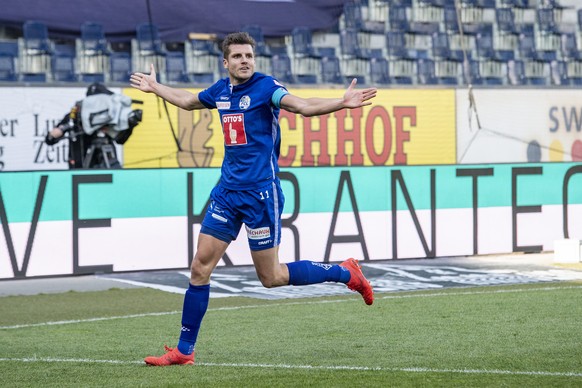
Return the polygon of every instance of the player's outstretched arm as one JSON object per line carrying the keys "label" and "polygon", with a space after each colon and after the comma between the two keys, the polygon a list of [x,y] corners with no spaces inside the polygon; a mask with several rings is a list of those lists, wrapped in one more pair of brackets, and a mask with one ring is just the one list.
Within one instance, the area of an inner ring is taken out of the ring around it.
{"label": "player's outstretched arm", "polygon": [[140,73],[140,72],[133,73],[130,77],[130,83],[132,87],[147,93],[153,93],[164,99],[174,105],[183,109],[187,110],[202,109],[206,107],[199,101],[198,96],[185,90],[169,87],[157,82],[155,69],[153,63],[149,66],[151,70],[149,74]]}
{"label": "player's outstretched arm", "polygon": [[289,94],[283,97],[281,101],[281,108],[294,113],[298,113],[307,117],[331,113],[343,109],[352,109],[364,106],[371,105],[371,101],[377,94],[377,88],[356,89],[357,79],[354,78],[344,94],[343,98],[321,98],[315,97],[306,99]]}

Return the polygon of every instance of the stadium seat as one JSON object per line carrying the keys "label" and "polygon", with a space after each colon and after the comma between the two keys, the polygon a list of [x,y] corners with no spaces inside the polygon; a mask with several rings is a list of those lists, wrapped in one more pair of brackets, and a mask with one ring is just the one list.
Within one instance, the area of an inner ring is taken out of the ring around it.
{"label": "stadium seat", "polygon": [[411,21],[407,13],[407,7],[401,6],[390,6],[388,15],[389,27],[389,31],[400,31],[409,34],[422,34],[429,35],[439,30],[439,23],[435,22],[421,22]]}
{"label": "stadium seat", "polygon": [[50,41],[46,24],[36,21],[28,21],[23,24],[23,37],[21,41],[20,57],[22,69],[22,80],[32,82],[44,82],[49,81],[52,75],[51,70],[51,58],[53,54],[52,42]]}
{"label": "stadium seat", "polygon": [[340,61],[338,57],[323,57],[321,60],[321,79],[322,83],[339,84],[343,84],[346,82],[342,76]]}
{"label": "stadium seat", "polygon": [[467,62],[467,66],[463,66],[463,79],[466,84],[475,85],[482,85],[483,81],[480,74],[480,66],[478,61],[474,60],[470,60]]}
{"label": "stadium seat", "polygon": [[343,27],[340,31],[345,28],[354,29],[359,32],[375,34],[383,34],[386,28],[385,23],[382,21],[369,20],[364,18],[362,9],[363,5],[357,2],[348,2],[344,4],[342,17],[343,23]]}
{"label": "stadium seat", "polygon": [[297,82],[292,72],[291,61],[288,55],[284,54],[276,54],[272,56],[272,74],[276,79],[285,84],[293,84]]}
{"label": "stadium seat", "polygon": [[78,71],[83,82],[105,82],[105,75],[109,73],[109,58],[110,52],[109,45],[106,38],[102,24],[95,22],[88,21],[81,25],[81,36],[76,42],[79,67]]}
{"label": "stadium seat", "polygon": [[437,32],[432,34],[431,45],[431,55],[433,59],[446,60],[454,61],[459,62],[463,61],[464,57],[462,50],[451,50],[448,34],[446,33]]}
{"label": "stadium seat", "polygon": [[526,85],[527,83],[525,76],[524,63],[520,60],[513,60],[508,62],[507,72],[508,78],[508,83],[515,86],[522,85]]}
{"label": "stadium seat", "polygon": [[561,42],[560,57],[565,60],[569,61],[570,60],[582,60],[582,55],[578,48],[576,37],[575,33],[566,33],[561,35]]}
{"label": "stadium seat", "polygon": [[388,59],[381,57],[372,57],[370,60],[370,83],[374,85],[387,85],[391,83],[389,72]]}
{"label": "stadium seat", "polygon": [[293,28],[290,39],[292,56],[292,66],[294,75],[297,77],[298,81],[311,83],[312,80],[317,80],[321,72],[322,67],[321,60],[321,56],[312,45],[312,33],[309,28],[302,26]]}
{"label": "stadium seat", "polygon": [[166,71],[165,64],[166,66],[166,50],[160,38],[158,28],[155,24],[143,23],[136,26],[136,39],[132,41],[132,53],[134,70],[139,71],[149,72],[150,64],[153,63],[157,71],[157,75],[163,83],[165,81]]}
{"label": "stadium seat", "polygon": [[0,41],[0,81],[17,81],[19,76],[17,68],[18,54],[18,43],[15,41]]}
{"label": "stadium seat", "polygon": [[418,84],[423,85],[435,85],[439,83],[435,74],[435,64],[433,60],[429,59],[419,59],[417,62],[417,74]]}
{"label": "stadium seat", "polygon": [[366,83],[366,78],[369,73],[368,65],[369,67],[370,52],[361,48],[358,41],[358,30],[351,28],[345,28],[340,33],[340,49],[343,74],[348,77],[358,77],[359,82]]}
{"label": "stadium seat", "polygon": [[[453,5],[449,4],[445,6],[443,14],[444,14],[444,25],[445,31],[451,34],[459,34],[460,32],[457,14],[457,10]],[[468,35],[474,35],[486,28],[486,24],[482,22],[463,22],[462,25],[463,30],[463,34]]]}
{"label": "stadium seat", "polygon": [[485,33],[478,33],[475,38],[475,51],[476,57],[483,59],[490,60],[506,62],[515,58],[514,50],[510,49],[502,50],[496,50],[494,47],[493,38],[491,34]]}
{"label": "stadium seat", "polygon": [[252,24],[254,25],[247,25],[243,26],[241,30],[248,33],[256,42],[255,53],[258,56],[271,56],[272,54],[269,47],[266,42],[263,33],[261,26]]}
{"label": "stadium seat", "polygon": [[570,85],[570,80],[567,73],[567,66],[566,62],[557,60],[550,63],[551,75],[552,85],[565,86]]}
{"label": "stadium seat", "polygon": [[204,39],[190,39],[184,43],[184,48],[186,67],[186,71],[190,79],[198,79],[206,83],[208,79],[222,78],[227,76],[226,71],[221,73],[224,69],[222,62],[223,57],[214,40]]}
{"label": "stadium seat", "polygon": [[131,54],[126,52],[117,52],[113,51],[110,56],[110,80],[113,82],[119,82],[126,83],[128,82],[132,72],[132,61]]}
{"label": "stadium seat", "polygon": [[191,74],[190,77],[193,83],[209,85],[215,82],[214,78],[214,74],[208,73],[204,74]]}
{"label": "stadium seat", "polygon": [[75,45],[61,44],[56,44],[54,47],[54,52],[51,58],[52,77],[53,81],[60,82],[74,82],[78,81],[75,65],[76,57]]}
{"label": "stadium seat", "polygon": [[511,8],[499,8],[495,10],[496,16],[496,21],[494,25],[493,34],[496,48],[506,50],[515,50],[517,47],[517,43],[519,32],[515,22],[513,11]]}
{"label": "stadium seat", "polygon": [[256,43],[255,50],[255,54],[256,70],[260,72],[269,74],[272,73],[272,65],[271,61],[272,53],[264,37],[261,26],[257,25],[246,25],[242,27],[242,31],[247,32],[254,39]]}
{"label": "stadium seat", "polygon": [[167,83],[186,83],[190,81],[187,71],[186,66],[185,55],[183,51],[168,51],[166,57],[166,61]]}
{"label": "stadium seat", "polygon": [[414,79],[416,76],[416,52],[407,50],[405,39],[405,33],[401,31],[388,31],[386,34],[386,50],[388,62],[388,69],[391,81],[398,84],[412,84]]}
{"label": "stadium seat", "polygon": [[547,50],[540,50],[536,49],[535,41],[534,36],[530,34],[526,34],[522,33],[519,37],[518,42],[518,53],[519,59],[524,60],[532,60],[546,62],[550,62],[557,59],[557,52],[554,50],[545,49]]}
{"label": "stadium seat", "polygon": [[556,22],[553,8],[538,8],[536,11],[536,22],[534,27],[535,35],[536,50],[559,50],[560,46],[560,35],[562,32]]}

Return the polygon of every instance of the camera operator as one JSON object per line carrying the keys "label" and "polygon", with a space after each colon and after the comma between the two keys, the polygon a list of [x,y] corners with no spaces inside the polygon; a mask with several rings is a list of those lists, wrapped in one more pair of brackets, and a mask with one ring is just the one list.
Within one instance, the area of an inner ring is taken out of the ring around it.
{"label": "camera operator", "polygon": [[[116,95],[102,84],[94,83],[88,87],[85,99],[78,101],[57,125],[46,134],[45,144],[52,145],[65,138],[69,140],[69,169],[86,168],[121,168],[115,148],[114,143],[123,144],[129,139],[135,126],[141,122],[142,116],[142,110],[131,110],[128,106],[131,102],[135,102],[124,96]],[[111,96],[111,100],[95,97],[91,97],[96,95]],[[111,116],[112,105],[117,116],[114,120]],[[85,103],[85,112],[82,111]]]}

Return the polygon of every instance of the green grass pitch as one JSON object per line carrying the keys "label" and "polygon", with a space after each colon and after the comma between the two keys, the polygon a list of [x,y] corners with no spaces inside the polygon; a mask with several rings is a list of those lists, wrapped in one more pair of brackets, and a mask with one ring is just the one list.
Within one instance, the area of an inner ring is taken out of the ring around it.
{"label": "green grass pitch", "polygon": [[164,344],[175,346],[179,333],[182,296],[149,289],[116,289],[98,292],[74,292],[28,296],[0,297],[0,379],[4,387],[162,387],[195,386],[218,387],[582,387],[582,283],[540,283],[528,285],[466,288],[377,294],[374,306],[366,306],[357,294],[339,297],[280,300],[258,300],[246,298],[212,299],[200,333],[195,366],[146,367],[142,357],[162,354]]}

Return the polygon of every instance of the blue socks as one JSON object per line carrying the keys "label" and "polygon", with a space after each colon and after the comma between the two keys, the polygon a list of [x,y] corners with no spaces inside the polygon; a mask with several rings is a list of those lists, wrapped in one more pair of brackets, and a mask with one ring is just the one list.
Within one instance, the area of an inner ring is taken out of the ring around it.
{"label": "blue socks", "polygon": [[304,285],[322,283],[327,281],[347,283],[350,279],[351,275],[349,271],[345,268],[335,264],[322,263],[303,260],[286,264],[289,271],[289,285]]}
{"label": "blue socks", "polygon": [[178,344],[178,350],[183,354],[188,355],[193,353],[201,322],[206,312],[208,306],[210,289],[210,285],[197,286],[190,284],[188,289],[185,294],[182,316],[182,327]]}

